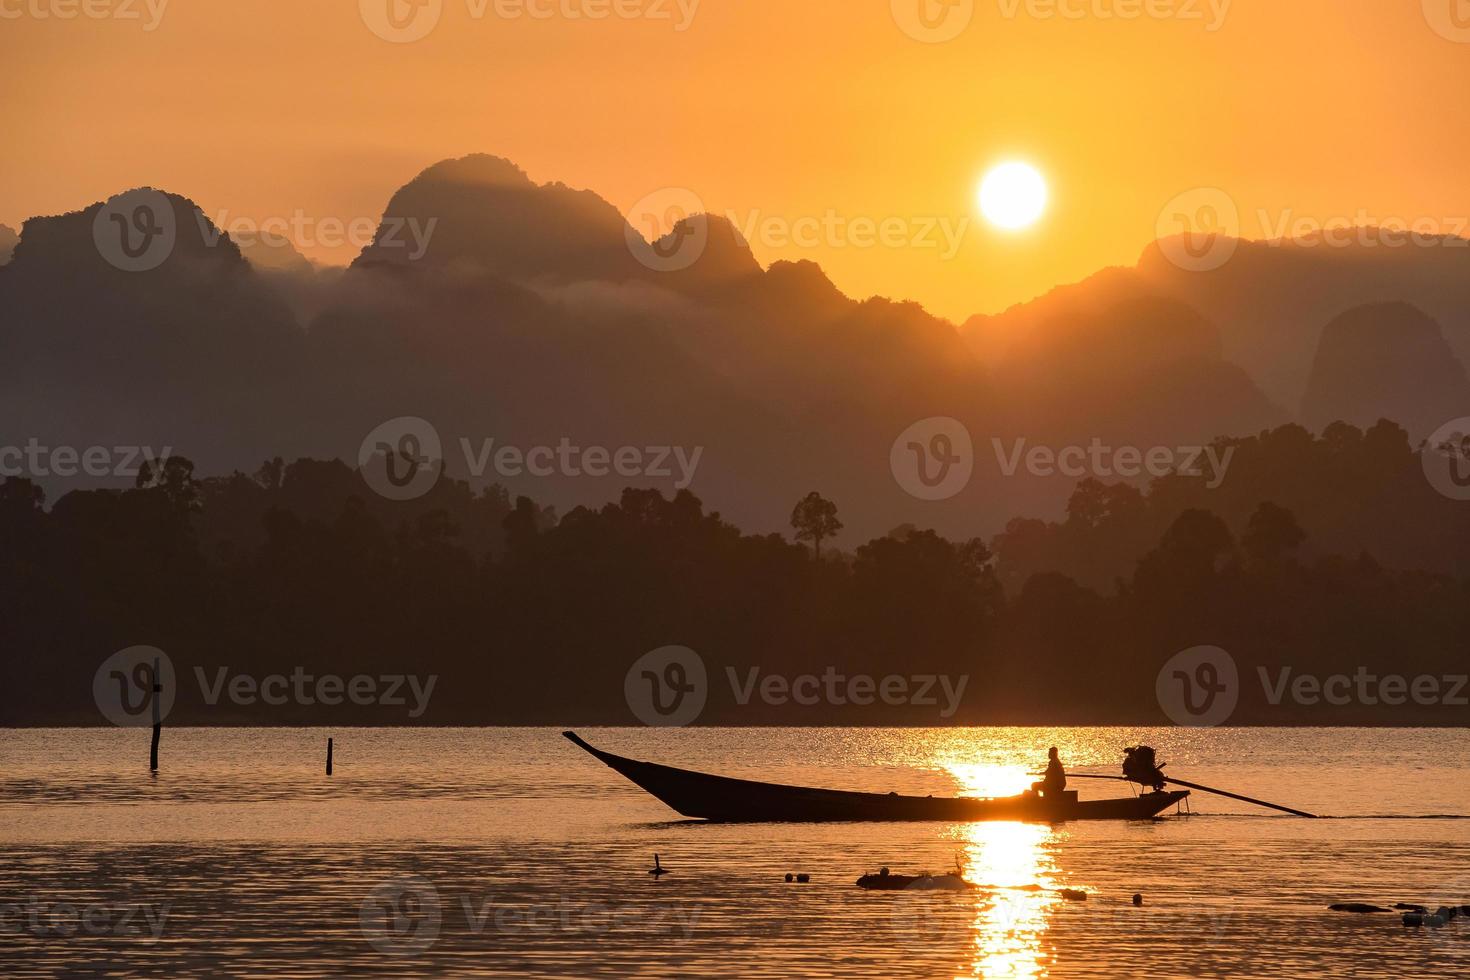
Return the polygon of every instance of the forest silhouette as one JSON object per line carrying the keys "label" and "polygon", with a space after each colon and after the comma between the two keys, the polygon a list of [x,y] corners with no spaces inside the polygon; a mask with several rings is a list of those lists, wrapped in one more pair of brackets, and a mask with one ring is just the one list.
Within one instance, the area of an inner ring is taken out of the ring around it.
{"label": "forest silhouette", "polygon": [[[355,469],[337,460],[267,461],[256,473],[201,478],[183,456],[144,469],[132,490],[73,490],[47,507],[42,490],[26,478],[0,482],[0,643],[13,651],[1,725],[98,724],[89,681],[109,653],[139,643],[160,647],[173,659],[181,682],[171,724],[623,724],[635,721],[623,696],[625,671],[646,651],[676,643],[698,652],[710,671],[710,701],[700,720],[709,724],[1162,723],[1154,690],[1159,667],[1181,649],[1212,643],[1238,660],[1244,691],[1235,724],[1461,724],[1465,710],[1453,706],[1269,704],[1258,672],[1395,674],[1411,654],[1415,674],[1460,674],[1470,614],[1470,568],[1461,549],[1470,515],[1430,489],[1403,430],[1386,421],[1365,432],[1339,423],[1318,438],[1293,425],[1240,441],[1235,473],[1224,489],[1206,491],[1200,478],[1166,476],[1145,489],[1087,479],[1076,486],[1064,522],[1016,519],[994,540],[953,540],[908,524],[847,551],[743,532],[688,493],[626,488],[617,502],[562,514],[494,486],[481,491],[447,478],[421,498],[396,503],[375,495]],[[314,674],[438,676],[432,704],[418,719],[386,706],[205,703],[196,676],[288,674],[299,666]],[[951,719],[926,706],[737,703],[726,680],[755,669],[767,673],[968,676],[965,700]],[[791,535],[814,543],[840,523],[840,503],[813,492],[794,511]]]}

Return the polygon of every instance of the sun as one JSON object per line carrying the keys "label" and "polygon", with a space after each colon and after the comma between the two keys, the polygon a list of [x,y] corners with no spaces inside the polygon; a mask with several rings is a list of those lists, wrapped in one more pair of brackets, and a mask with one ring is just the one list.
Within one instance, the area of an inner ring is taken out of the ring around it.
{"label": "sun", "polygon": [[1035,223],[1045,211],[1048,195],[1045,179],[1035,167],[1021,161],[1012,161],[996,165],[985,174],[978,191],[978,202],[984,217],[995,227],[1010,231],[1023,229]]}

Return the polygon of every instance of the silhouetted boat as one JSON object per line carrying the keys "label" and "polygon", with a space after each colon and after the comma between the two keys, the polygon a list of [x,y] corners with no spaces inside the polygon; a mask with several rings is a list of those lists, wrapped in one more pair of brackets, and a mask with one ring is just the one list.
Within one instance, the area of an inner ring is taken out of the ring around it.
{"label": "silhouetted boat", "polygon": [[594,748],[570,730],[565,737],[683,816],[725,822],[902,821],[960,821],[1005,820],[1052,822],[1079,820],[1139,820],[1152,818],[1191,794],[1187,791],[1149,792],[1133,798],[1080,801],[1072,790],[1050,799],[1031,793],[992,799],[919,797],[801,787],[731,778],[629,759]]}

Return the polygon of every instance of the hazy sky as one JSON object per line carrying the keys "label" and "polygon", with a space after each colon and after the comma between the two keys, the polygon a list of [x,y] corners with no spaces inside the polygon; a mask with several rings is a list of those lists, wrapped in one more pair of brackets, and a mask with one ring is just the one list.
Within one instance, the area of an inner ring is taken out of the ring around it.
{"label": "hazy sky", "polygon": [[[1172,197],[1196,187],[1221,187],[1237,205],[1243,233],[1261,238],[1288,219],[1445,221],[1452,230],[1470,210],[1470,4],[1460,0],[970,0],[681,0],[447,0],[393,1],[405,30],[429,30],[409,44],[386,41],[388,0],[139,0],[0,0],[0,43],[8,92],[0,107],[0,223],[75,209],[142,183],[189,195],[216,219],[291,219],[308,256],[345,263],[356,249],[317,221],[377,218],[392,191],[434,160],[482,150],[511,158],[537,179],[593,189],[625,211],[656,189],[681,186],[751,230],[758,258],[814,258],[847,293],[916,299],[951,319],[1004,307],[1109,264],[1133,263]],[[1027,159],[1047,175],[1052,197],[1045,219],[1024,233],[998,233],[976,218],[974,187],[992,162]],[[870,241],[863,224],[887,227],[887,243]],[[791,230],[808,233],[803,245],[783,240]],[[944,233],[963,233],[956,252]]]}

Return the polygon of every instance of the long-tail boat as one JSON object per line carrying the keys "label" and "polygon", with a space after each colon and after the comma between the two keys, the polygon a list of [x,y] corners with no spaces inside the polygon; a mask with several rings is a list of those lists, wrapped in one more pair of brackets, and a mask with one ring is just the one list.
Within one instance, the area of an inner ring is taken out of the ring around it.
{"label": "long-tail boat", "polygon": [[1188,791],[1155,791],[1128,798],[1079,800],[1074,790],[1051,795],[1028,792],[1006,798],[922,797],[801,787],[726,777],[630,759],[597,749],[570,731],[564,737],[685,817],[722,822],[910,821],[964,822],[990,820],[1057,822],[1080,820],[1143,820],[1153,818],[1190,795]]}

